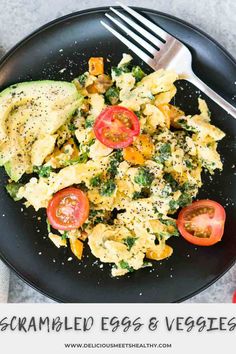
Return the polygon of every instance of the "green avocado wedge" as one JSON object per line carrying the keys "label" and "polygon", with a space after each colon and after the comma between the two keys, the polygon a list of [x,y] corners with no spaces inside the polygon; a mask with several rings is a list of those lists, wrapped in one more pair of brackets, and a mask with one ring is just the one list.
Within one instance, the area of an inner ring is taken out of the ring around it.
{"label": "green avocado wedge", "polygon": [[[6,172],[12,180],[17,182],[25,172],[30,173],[34,164],[32,153],[34,151],[34,156],[38,154],[42,158],[46,157],[50,148],[52,149],[55,143],[57,130],[66,123],[83,101],[83,97],[78,92],[74,84],[69,82],[45,80],[46,81],[39,81],[25,82],[13,85],[7,88],[0,93],[0,165],[5,167]],[[45,146],[45,141],[51,142],[49,147]]]}

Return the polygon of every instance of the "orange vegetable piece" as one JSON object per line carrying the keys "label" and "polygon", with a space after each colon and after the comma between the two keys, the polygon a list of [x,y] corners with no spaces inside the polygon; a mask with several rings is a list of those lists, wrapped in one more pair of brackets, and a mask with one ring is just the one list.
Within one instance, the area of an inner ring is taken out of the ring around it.
{"label": "orange vegetable piece", "polygon": [[80,237],[79,235],[80,240],[85,241],[88,237],[88,233],[84,231],[82,231]]}
{"label": "orange vegetable piece", "polygon": [[143,165],[145,161],[144,156],[139,152],[137,148],[133,146],[129,146],[123,149],[123,156],[126,161],[132,164],[137,165]]}
{"label": "orange vegetable piece", "polygon": [[89,63],[89,72],[90,74],[95,76],[100,75],[104,73],[104,61],[102,57],[91,57],[89,60],[88,65]]}
{"label": "orange vegetable piece", "polygon": [[94,83],[90,85],[86,88],[88,93],[93,94],[94,93],[98,93],[98,90],[95,83]]}
{"label": "orange vegetable piece", "polygon": [[157,245],[155,245],[152,249],[148,249],[146,253],[146,257],[149,259],[156,260],[158,261],[166,258],[171,256],[173,252],[173,250],[170,246],[161,244]]}
{"label": "orange vegetable piece", "polygon": [[135,138],[133,145],[139,150],[146,159],[150,159],[153,155],[155,150],[155,147],[150,136],[146,134],[141,134]]}
{"label": "orange vegetable piece", "polygon": [[82,259],[83,249],[84,246],[82,241],[81,241],[77,239],[70,239],[70,246],[71,250],[76,257],[80,260]]}

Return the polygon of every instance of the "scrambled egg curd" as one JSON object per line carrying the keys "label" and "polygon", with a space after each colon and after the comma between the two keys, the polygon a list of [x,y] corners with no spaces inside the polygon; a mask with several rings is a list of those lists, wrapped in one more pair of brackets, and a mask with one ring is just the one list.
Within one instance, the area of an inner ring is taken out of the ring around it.
{"label": "scrambled egg curd", "polygon": [[[201,173],[207,169],[211,175],[217,169],[222,169],[222,163],[217,148],[217,143],[226,135],[211,123],[210,114],[206,102],[199,98],[199,112],[193,116],[187,115],[177,107],[170,103],[176,92],[175,81],[179,78],[174,71],[162,70],[146,75],[140,67],[131,65],[132,56],[124,54],[120,63],[111,69],[111,75],[103,74],[103,58],[90,58],[89,71],[74,79],[73,83],[82,99],[76,111],[52,134],[50,139],[43,139],[43,145],[34,146],[32,153],[34,157],[33,161],[40,161],[40,166],[33,166],[33,170],[36,174],[26,184],[18,186],[15,199],[24,198],[26,206],[33,206],[35,210],[48,207],[49,202],[55,193],[69,186],[78,187],[88,196],[90,210],[88,217],[81,227],[64,231],[57,231],[48,224],[49,238],[58,247],[65,247],[70,243],[71,250],[78,258],[82,257],[83,247],[86,241],[93,255],[101,261],[112,265],[112,276],[121,276],[138,269],[152,265],[150,261],[158,261],[171,256],[174,250],[166,243],[170,237],[179,235],[175,220],[172,216],[178,209],[191,203],[202,184]],[[115,149],[105,145],[96,138],[93,127],[96,119],[104,109],[111,106],[120,106],[131,110],[138,118],[140,126],[140,133],[133,137],[133,142],[127,147]],[[10,193],[13,189],[11,182],[8,187]]]}

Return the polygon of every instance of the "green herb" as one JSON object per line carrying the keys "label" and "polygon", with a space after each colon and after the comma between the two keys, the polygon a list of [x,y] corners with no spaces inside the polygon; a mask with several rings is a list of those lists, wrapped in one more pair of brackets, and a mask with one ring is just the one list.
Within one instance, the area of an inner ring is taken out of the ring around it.
{"label": "green herb", "polygon": [[83,152],[85,153],[81,153],[78,157],[79,158],[77,158],[70,160],[64,162],[63,164],[64,166],[68,166],[73,165],[79,163],[86,163],[88,160],[88,152]]}
{"label": "green herb", "polygon": [[134,178],[134,182],[145,187],[149,187],[154,179],[154,174],[150,172],[148,168],[144,167],[140,168],[139,167],[138,173]]}
{"label": "green herb", "polygon": [[102,175],[100,174],[96,176],[95,176],[90,179],[90,185],[93,187],[99,187],[101,185],[102,181]]}
{"label": "green herb", "polygon": [[158,214],[157,215],[157,218],[160,218],[158,219],[162,218],[163,214],[161,214],[156,206],[154,206],[153,209],[154,213]]}
{"label": "green herb", "polygon": [[132,69],[132,74],[134,77],[136,81],[137,82],[141,80],[146,74],[143,71],[139,66],[134,66]]}
{"label": "green herb", "polygon": [[182,193],[178,200],[178,202],[180,207],[184,207],[192,203],[192,196],[186,193]]}
{"label": "green herb", "polygon": [[88,143],[87,146],[89,146],[89,147],[93,145],[95,143],[95,139],[91,139]]}
{"label": "green herb", "polygon": [[174,226],[174,230],[171,232],[171,236],[174,236],[179,237],[180,234],[179,233],[178,229],[176,225],[172,225]]}
{"label": "green herb", "polygon": [[90,116],[88,116],[85,121],[85,128],[92,128],[94,124],[94,120],[95,121],[94,117]]}
{"label": "green herb", "polygon": [[104,211],[102,210],[90,210],[89,217],[90,222],[92,222],[94,226],[95,225],[96,225],[100,223],[104,223],[106,220],[105,216],[104,215]]}
{"label": "green herb", "polygon": [[163,219],[161,218],[159,219],[161,223],[168,226],[172,226],[174,229],[174,231],[170,234],[173,236],[179,236],[178,228],[177,227],[176,222],[170,219]]}
{"label": "green herb", "polygon": [[165,219],[159,218],[160,222],[165,225],[170,226],[168,225],[175,226],[176,224],[173,220],[169,219]]}
{"label": "green herb", "polygon": [[124,73],[126,73],[130,72],[130,69],[128,68],[129,64],[128,62],[127,64],[125,64],[119,67],[112,67],[111,71],[112,73],[112,75],[117,76],[119,76],[123,74]]}
{"label": "green herb", "polygon": [[93,225],[97,225],[97,224],[106,222],[106,218],[107,219],[104,214],[104,211],[102,210],[91,210],[89,214],[89,218],[91,223],[92,221]]}
{"label": "green herb", "polygon": [[103,213],[103,210],[98,210],[92,209],[94,210],[90,210],[89,215],[90,217],[94,217],[98,215],[99,213]]}
{"label": "green herb", "polygon": [[77,164],[78,163],[86,163],[88,160],[88,152],[83,152],[85,153],[80,154],[78,158],[75,160]]}
{"label": "green herb", "polygon": [[165,173],[163,177],[164,178],[166,182],[168,182],[172,189],[172,191],[176,191],[178,188],[178,183],[173,177],[170,173]]}
{"label": "green herb", "polygon": [[128,249],[129,252],[134,245],[137,239],[138,238],[131,237],[127,237],[124,241],[124,242]]}
{"label": "green herb", "polygon": [[179,207],[178,201],[172,200],[169,202],[169,207],[171,211],[177,210]]}
{"label": "green herb", "polygon": [[143,261],[143,263],[142,268],[151,267],[152,265],[152,263],[147,261]]}
{"label": "green herb", "polygon": [[33,171],[37,173],[39,176],[40,177],[47,178],[49,177],[51,172],[52,172],[52,168],[53,167],[44,165],[42,166],[35,166],[33,167]]}
{"label": "green herb", "polygon": [[164,188],[162,189],[161,194],[162,197],[167,197],[171,194],[172,190],[170,185],[166,184]]}
{"label": "green herb", "polygon": [[68,125],[68,129],[72,132],[73,132],[77,129],[75,125],[73,124],[75,123],[69,123]]}
{"label": "green herb", "polygon": [[134,111],[135,115],[137,116],[139,120],[142,118],[142,115],[140,111]]}
{"label": "green herb", "polygon": [[117,175],[118,171],[118,167],[123,158],[122,151],[123,150],[116,150],[114,154],[111,157],[110,162],[110,166],[108,168],[107,172],[111,178],[113,178]]}
{"label": "green herb", "polygon": [[118,103],[119,99],[119,89],[115,87],[111,87],[106,91],[105,96],[107,102],[113,105]]}
{"label": "green herb", "polygon": [[49,234],[51,231],[51,226],[49,221],[47,217],[46,221],[47,225],[47,230]]}
{"label": "green herb", "polygon": [[116,188],[116,185],[114,181],[113,180],[109,180],[104,182],[103,182],[100,188],[100,194],[103,196],[111,196],[114,192]]}
{"label": "green herb", "polygon": [[183,192],[185,192],[193,190],[197,187],[196,186],[195,184],[190,184],[189,182],[185,182],[180,186],[180,190]]}
{"label": "green herb", "polygon": [[190,160],[185,160],[186,167],[190,168],[191,170],[193,167],[193,166]]}
{"label": "green herb", "polygon": [[133,272],[134,271],[133,267],[130,267],[128,263],[125,261],[123,260],[119,262],[119,264],[120,268],[125,269],[126,269],[130,272]]}
{"label": "green herb", "polygon": [[133,194],[132,199],[137,200],[135,199],[148,198],[150,194],[150,191],[146,189],[143,188],[140,192],[135,191]]}
{"label": "green herb", "polygon": [[171,145],[169,143],[165,143],[160,147],[159,152],[161,161],[163,162],[167,160],[168,160],[171,155]]}
{"label": "green herb", "polygon": [[66,231],[65,230],[61,236],[61,239],[64,240],[66,240],[69,236],[68,237],[68,232]]}
{"label": "green herb", "polygon": [[95,218],[93,222],[94,225],[96,225],[100,223],[104,223],[104,218],[98,216],[98,217]]}
{"label": "green herb", "polygon": [[194,133],[198,132],[196,128],[189,125],[188,124],[186,119],[180,118],[182,119],[178,119],[177,122],[182,128],[186,130],[192,132],[196,132]]}
{"label": "green herb", "polygon": [[22,188],[23,184],[15,182],[12,182],[10,183],[5,187],[8,193],[14,201],[18,201],[22,198],[19,198],[17,195],[20,188],[21,186]]}
{"label": "green herb", "polygon": [[82,87],[83,86],[84,87],[88,77],[88,74],[86,73],[83,74],[78,77],[78,80]]}

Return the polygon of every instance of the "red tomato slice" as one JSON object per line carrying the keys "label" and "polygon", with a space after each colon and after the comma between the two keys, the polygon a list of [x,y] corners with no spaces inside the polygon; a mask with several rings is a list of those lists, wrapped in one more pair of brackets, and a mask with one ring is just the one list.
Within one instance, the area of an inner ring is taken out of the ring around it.
{"label": "red tomato slice", "polygon": [[235,303],[236,303],[236,290],[233,295],[233,297],[232,302]]}
{"label": "red tomato slice", "polygon": [[218,203],[214,201],[210,200],[199,200],[184,208],[180,212],[178,217],[177,224],[179,231],[184,238],[191,243],[200,246],[210,246],[220,241],[223,235],[224,231],[224,226],[226,215],[224,208]]}
{"label": "red tomato slice", "polygon": [[88,217],[89,213],[89,202],[87,197],[85,193],[79,189],[73,187],[69,187],[57,192],[49,202],[47,209],[47,215],[49,222],[53,228],[60,230],[69,230],[78,228],[85,222]]}
{"label": "red tomato slice", "polygon": [[140,131],[140,126],[138,118],[134,113],[128,109],[124,107],[118,106],[111,106],[113,107],[108,107],[102,111],[100,115],[97,118],[94,124],[94,132],[97,139],[103,144],[109,147],[114,149],[123,148],[128,146],[132,144],[134,136],[139,135]]}

